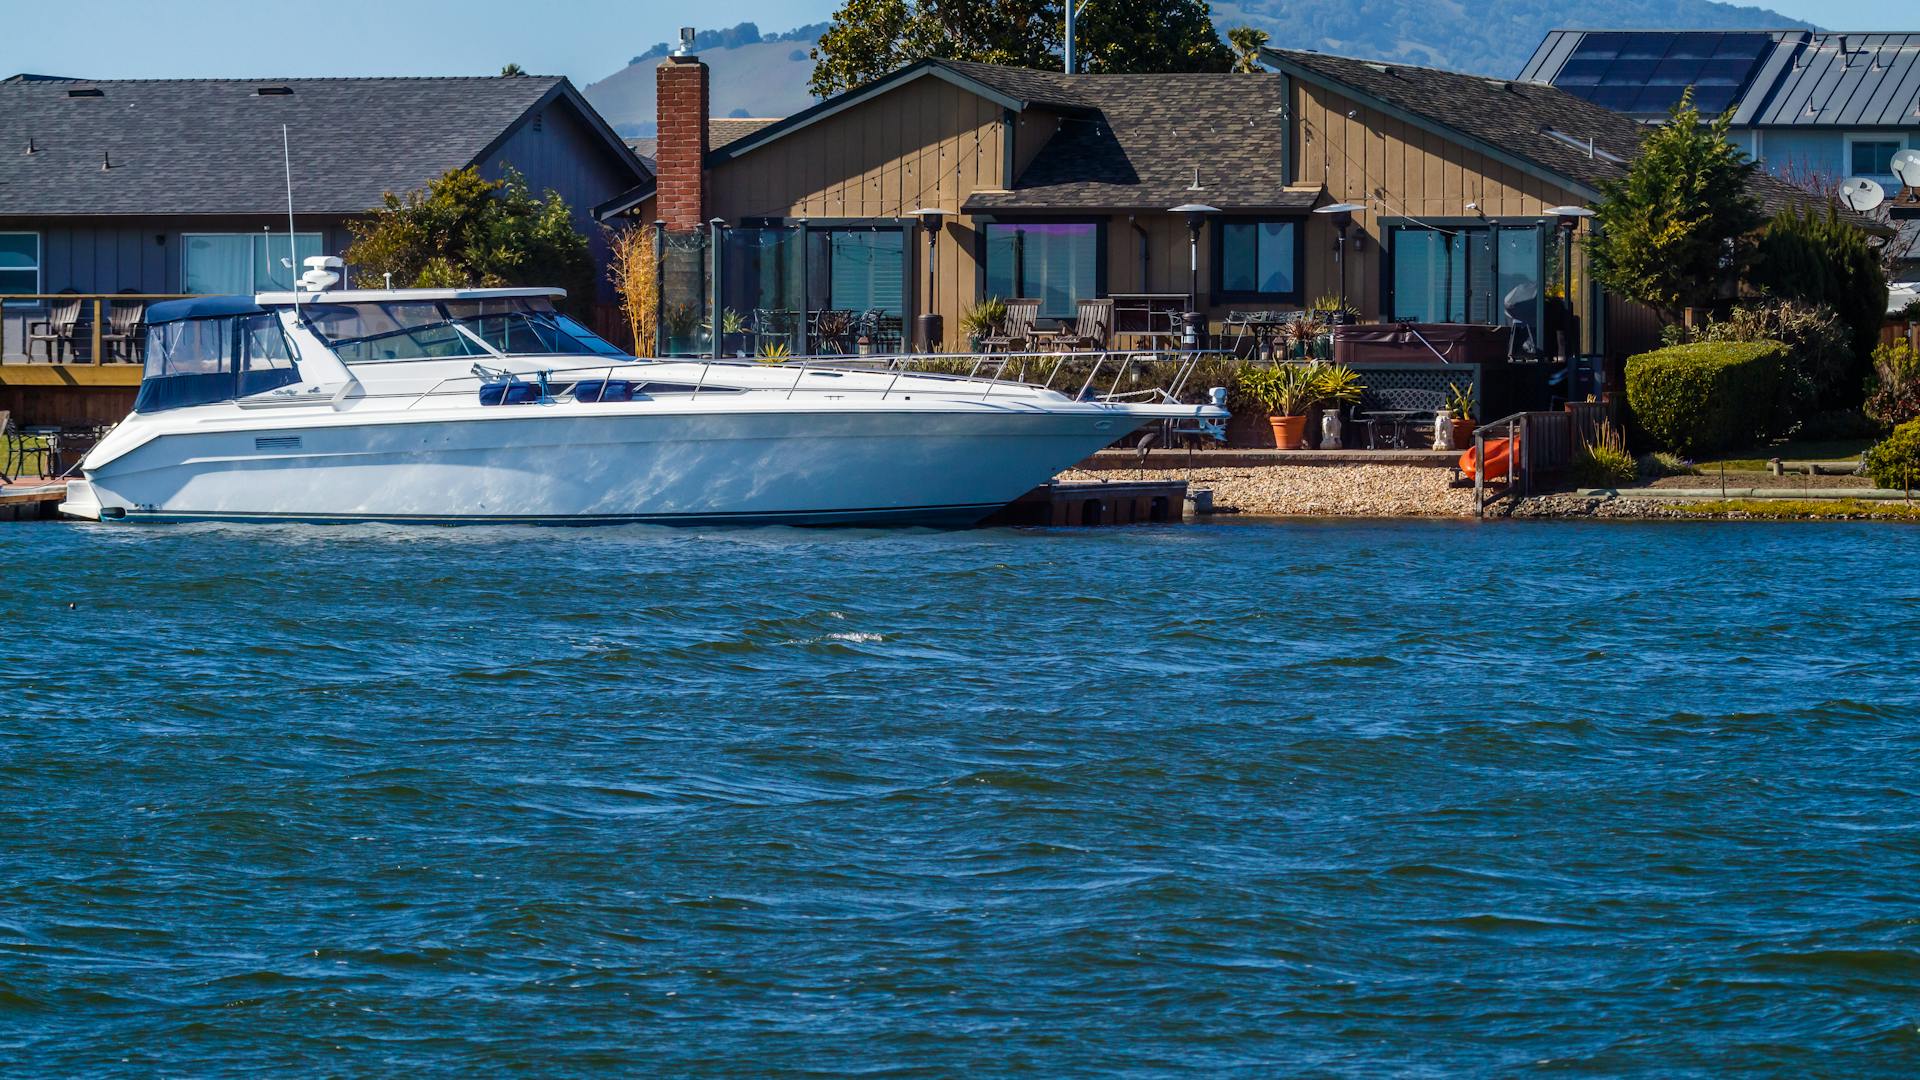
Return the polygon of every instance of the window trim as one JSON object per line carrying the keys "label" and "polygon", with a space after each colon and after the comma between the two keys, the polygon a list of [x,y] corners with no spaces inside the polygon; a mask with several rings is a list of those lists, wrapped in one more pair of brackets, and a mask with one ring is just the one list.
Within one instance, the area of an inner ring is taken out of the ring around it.
{"label": "window trim", "polygon": [[[180,233],[180,283],[182,291],[186,291],[191,240],[198,237],[245,237],[256,239],[266,234],[270,241],[282,235],[278,233],[231,231],[201,231]],[[320,250],[324,253],[326,249],[325,229],[312,231],[297,231],[294,236],[310,236],[319,238]],[[249,277],[258,279],[253,264],[253,247],[249,244]],[[297,265],[291,271],[293,281],[298,281],[300,271]],[[246,295],[252,295],[266,290],[256,288]]]}
{"label": "window trim", "polygon": [[[1108,264],[1109,218],[1100,215],[998,214],[975,216],[975,236],[976,302],[984,301],[990,295],[987,291],[988,259],[988,227],[996,225],[1091,225],[1095,227],[1095,260],[1094,295],[1088,299],[1107,298],[1109,289]],[[1041,314],[1040,318],[1057,322],[1064,320],[1070,324],[1077,315],[1059,316]]]}
{"label": "window trim", "polygon": [[1853,149],[1856,143],[1894,143],[1896,152],[1911,147],[1911,140],[1904,131],[1850,131],[1843,134],[1843,154],[1844,176],[1863,176],[1877,181],[1888,178],[1898,179],[1890,168],[1884,173],[1857,172],[1853,170]]}
{"label": "window trim", "polygon": [[[41,232],[34,230],[0,230],[0,236],[31,236],[35,238],[35,257],[33,269],[35,285],[29,294],[40,294],[45,292],[45,237]],[[44,305],[46,301],[42,300],[21,301],[22,306],[35,307]],[[16,271],[21,268],[7,268]]]}
{"label": "window trim", "polygon": [[[1305,238],[1309,220],[1306,214],[1293,215],[1238,215],[1216,216],[1209,224],[1208,242],[1210,246],[1211,275],[1208,296],[1210,303],[1235,302],[1290,304],[1304,303],[1304,286]],[[1285,223],[1293,226],[1293,244],[1291,276],[1294,288],[1283,292],[1265,292],[1257,290],[1227,290],[1224,286],[1225,255],[1224,230],[1227,225],[1258,225],[1268,223]]]}

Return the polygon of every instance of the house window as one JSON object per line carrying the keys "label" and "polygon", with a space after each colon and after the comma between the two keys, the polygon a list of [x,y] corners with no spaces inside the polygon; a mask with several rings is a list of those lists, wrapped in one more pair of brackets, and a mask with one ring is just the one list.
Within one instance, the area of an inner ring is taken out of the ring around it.
{"label": "house window", "polygon": [[322,253],[322,238],[320,233],[298,233],[295,237],[295,257],[289,258],[287,234],[251,233],[184,234],[183,292],[199,294],[242,294],[291,289],[305,259]]}
{"label": "house window", "polygon": [[1856,176],[1883,177],[1892,175],[1891,158],[1904,147],[1903,140],[1897,136],[1848,136],[1848,151],[1849,173]]}
{"label": "house window", "polygon": [[1098,297],[1100,288],[1101,225],[1089,223],[991,223],[984,226],[986,295],[1002,298],[1034,298],[1040,301],[1039,316],[1066,320],[1077,316],[1077,301]]}
{"label": "house window", "polygon": [[41,247],[40,235],[36,233],[0,233],[0,295],[19,294],[40,293]]}
{"label": "house window", "polygon": [[1522,350],[1540,352],[1550,345],[1544,340],[1547,282],[1547,258],[1554,242],[1546,224],[1537,221],[1522,224],[1425,222],[1387,225],[1390,318],[1414,322],[1458,322],[1516,326]]}
{"label": "house window", "polygon": [[1302,231],[1295,220],[1228,220],[1217,223],[1215,232],[1214,291],[1222,299],[1279,300],[1299,300],[1300,292],[1296,270]]}
{"label": "house window", "polygon": [[813,307],[864,312],[877,309],[890,316],[903,316],[906,287],[906,234],[900,226],[869,228],[814,228],[809,230],[807,260],[809,302]]}

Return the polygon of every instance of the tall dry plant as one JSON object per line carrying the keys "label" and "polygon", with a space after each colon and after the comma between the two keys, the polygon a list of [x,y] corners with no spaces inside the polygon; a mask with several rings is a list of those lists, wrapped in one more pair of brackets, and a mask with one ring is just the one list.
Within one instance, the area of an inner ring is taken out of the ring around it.
{"label": "tall dry plant", "polygon": [[658,264],[651,230],[638,226],[608,230],[609,262],[608,273],[630,333],[633,356],[650,357],[655,355],[659,301]]}

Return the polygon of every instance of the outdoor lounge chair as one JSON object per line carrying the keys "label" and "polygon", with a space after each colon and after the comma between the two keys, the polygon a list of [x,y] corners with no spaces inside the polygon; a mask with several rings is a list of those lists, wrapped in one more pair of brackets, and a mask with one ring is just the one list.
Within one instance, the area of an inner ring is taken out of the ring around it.
{"label": "outdoor lounge chair", "polygon": [[78,346],[78,327],[83,301],[76,299],[50,302],[46,318],[30,322],[27,327],[26,350],[29,360],[34,343],[44,343],[48,361],[64,360],[69,345]]}
{"label": "outdoor lounge chair", "polygon": [[1085,299],[1078,301],[1076,323],[1071,329],[1063,329],[1051,342],[1061,349],[1104,351],[1108,348],[1114,322],[1114,302],[1110,299]]}
{"label": "outdoor lounge chair", "polygon": [[110,358],[132,362],[138,361],[143,330],[146,305],[142,303],[113,304],[108,311],[109,329],[102,336],[103,347]]}
{"label": "outdoor lounge chair", "polygon": [[1040,300],[1019,298],[1006,300],[1006,313],[999,330],[982,338],[982,351],[990,353],[1022,351],[1031,348]]}

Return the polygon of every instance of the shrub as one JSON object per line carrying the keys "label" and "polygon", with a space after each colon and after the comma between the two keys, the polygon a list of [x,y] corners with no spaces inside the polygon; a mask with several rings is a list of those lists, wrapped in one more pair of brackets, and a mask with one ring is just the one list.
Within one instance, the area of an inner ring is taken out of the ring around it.
{"label": "shrub", "polygon": [[1910,420],[1896,428],[1889,437],[1869,449],[1864,456],[1864,469],[1882,488],[1904,489],[1920,476],[1920,420]]}
{"label": "shrub", "polygon": [[1873,352],[1869,394],[1864,409],[1867,415],[1885,425],[1892,426],[1920,417],[1920,358],[1908,342],[1899,340],[1876,347]]}
{"label": "shrub", "polygon": [[1775,435],[1790,435],[1801,421],[1821,410],[1823,404],[1837,402],[1857,392],[1856,366],[1848,327],[1831,308],[1790,300],[1736,307],[1725,318],[1705,326],[1699,340],[1731,342],[1779,341],[1788,349],[1782,363],[1778,408],[1772,430]]}
{"label": "shrub", "polygon": [[1635,461],[1640,476],[1650,479],[1656,479],[1669,476],[1694,475],[1698,472],[1697,468],[1685,459],[1678,455],[1663,451],[1654,451],[1642,455]]}
{"label": "shrub", "polygon": [[1577,446],[1570,467],[1570,476],[1575,483],[1584,487],[1616,488],[1631,483],[1638,478],[1639,470],[1634,458],[1625,449],[1624,440],[1616,428],[1606,424],[1594,443]]}
{"label": "shrub", "polygon": [[[1831,306],[1850,329],[1853,364],[1837,388],[1848,392],[1858,389],[1886,313],[1888,294],[1886,278],[1877,251],[1867,234],[1830,207],[1822,214],[1807,206],[1802,212],[1786,211],[1774,218],[1761,233],[1748,281],[1775,296]],[[1828,406],[1851,405],[1853,401],[1828,399]]]}
{"label": "shrub", "polygon": [[1776,342],[1742,343],[1704,342],[1661,349],[1629,358],[1625,369],[1628,404],[1640,428],[1662,446],[1692,457],[1751,442],[1766,431],[1774,413],[1781,361],[1786,348]]}

